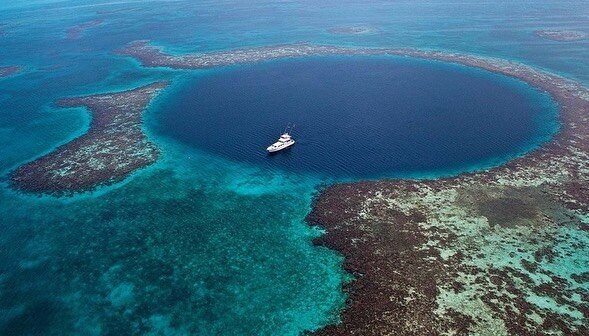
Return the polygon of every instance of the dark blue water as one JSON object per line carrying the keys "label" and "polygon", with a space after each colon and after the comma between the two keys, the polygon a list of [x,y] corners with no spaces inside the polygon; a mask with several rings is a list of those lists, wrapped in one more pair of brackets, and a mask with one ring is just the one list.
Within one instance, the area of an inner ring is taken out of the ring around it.
{"label": "dark blue water", "polygon": [[[324,57],[311,59],[281,61],[258,65],[250,65],[217,71],[184,84],[159,113],[159,132],[207,151],[236,160],[294,171],[320,173],[338,177],[372,177],[461,170],[482,166],[517,155],[549,137],[555,128],[548,121],[555,114],[548,98],[517,81],[483,71],[435,62],[394,58],[343,57]],[[266,155],[265,148],[277,139],[288,123],[297,124],[293,134],[297,142],[292,148],[275,155]]]}

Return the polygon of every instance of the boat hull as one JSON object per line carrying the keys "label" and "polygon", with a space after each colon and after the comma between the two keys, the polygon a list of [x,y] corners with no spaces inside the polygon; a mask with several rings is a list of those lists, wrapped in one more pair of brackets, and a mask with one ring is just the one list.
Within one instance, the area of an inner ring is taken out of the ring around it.
{"label": "boat hull", "polygon": [[272,146],[267,148],[267,151],[270,153],[275,153],[288,148],[294,145],[295,141],[293,141],[289,143],[284,145],[285,146],[277,147],[272,147]]}

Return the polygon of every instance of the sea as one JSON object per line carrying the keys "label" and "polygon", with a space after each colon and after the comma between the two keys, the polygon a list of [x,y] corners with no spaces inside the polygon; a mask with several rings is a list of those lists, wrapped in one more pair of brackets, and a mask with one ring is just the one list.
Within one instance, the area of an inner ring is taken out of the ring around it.
{"label": "sea", "polygon": [[[585,1],[347,1],[258,1],[232,1],[0,0],[0,66],[20,65],[22,72],[0,80],[0,335],[299,335],[337,322],[348,298],[341,286],[354,279],[342,267],[343,255],[312,243],[324,231],[308,225],[304,220],[319,192],[334,183],[384,178],[436,178],[492,168],[540,147],[559,130],[558,108],[548,95],[516,79],[458,65],[399,57],[330,56],[288,59],[199,70],[151,69],[115,52],[133,40],[148,40],[172,54],[201,53],[300,42],[355,47],[413,48],[472,54],[521,62],[589,85],[589,41],[558,42],[535,36],[536,29],[589,31],[589,4]],[[85,108],[59,108],[54,104],[60,98],[127,90],[160,80],[170,80],[170,86],[150,104],[144,115],[144,132],[163,151],[160,160],[121,182],[65,197],[29,194],[9,188],[8,175],[15,168],[87,132],[92,117]],[[288,124],[297,143],[282,154],[267,155],[264,148],[278,138]],[[102,20],[72,37],[67,30],[94,20]],[[366,27],[364,34],[345,34],[349,27]]]}

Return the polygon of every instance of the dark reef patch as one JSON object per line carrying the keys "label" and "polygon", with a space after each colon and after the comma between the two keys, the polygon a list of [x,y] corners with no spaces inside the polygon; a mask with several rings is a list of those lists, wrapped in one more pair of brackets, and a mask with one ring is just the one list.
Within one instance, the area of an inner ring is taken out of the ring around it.
{"label": "dark reef patch", "polygon": [[477,214],[485,217],[488,221],[490,226],[498,225],[505,228],[520,226],[541,226],[546,218],[553,218],[558,211],[551,206],[552,202],[545,198],[549,196],[538,188],[508,188],[498,187],[496,188],[488,188],[484,190],[479,189],[471,190],[465,189],[457,198],[457,202],[462,207],[469,210],[473,214]]}
{"label": "dark reef patch", "polygon": [[128,91],[59,100],[58,105],[62,107],[84,106],[92,111],[92,119],[90,127],[87,133],[57,148],[50,153],[20,167],[10,174],[11,183],[16,188],[25,191],[59,195],[92,189],[100,185],[113,183],[123,179],[136,170],[149,165],[156,161],[159,155],[159,149],[147,139],[142,130],[142,116],[143,112],[154,96],[167,86],[168,82],[159,82]]}
{"label": "dark reef patch", "polygon": [[369,26],[338,26],[340,27],[335,27],[328,29],[328,32],[338,35],[357,35],[372,34],[378,31],[374,28]]}
{"label": "dark reef patch", "polygon": [[538,219],[535,206],[533,204],[525,202],[517,198],[500,196],[499,198],[489,200],[481,205],[478,211],[489,220],[490,224],[495,223],[502,226],[508,226],[516,221],[525,220],[533,223]]}
{"label": "dark reef patch", "polygon": [[93,20],[85,22],[71,28],[67,29],[66,33],[67,39],[72,40],[74,40],[79,39],[86,30],[102,25],[105,21],[101,19],[95,19],[97,20]]}
{"label": "dark reef patch", "polygon": [[6,77],[19,73],[21,70],[22,69],[18,66],[0,66],[0,78],[2,77]]}

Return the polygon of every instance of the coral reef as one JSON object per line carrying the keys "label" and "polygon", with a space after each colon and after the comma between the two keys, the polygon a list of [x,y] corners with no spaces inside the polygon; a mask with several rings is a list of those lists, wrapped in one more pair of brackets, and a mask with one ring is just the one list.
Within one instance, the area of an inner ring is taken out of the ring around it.
{"label": "coral reef", "polygon": [[143,112],[154,96],[167,86],[168,82],[158,82],[143,87],[123,92],[94,95],[85,97],[64,99],[58,102],[58,106],[65,107],[85,106],[92,111],[92,121],[87,133],[57,148],[48,154],[23,165],[10,174],[11,183],[15,187],[24,191],[54,194],[58,195],[93,189],[99,185],[112,183],[123,179],[136,170],[151,164],[158,158],[159,149],[147,139],[142,129],[142,116]]}

